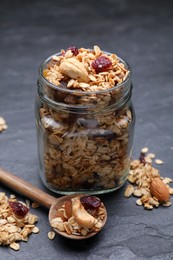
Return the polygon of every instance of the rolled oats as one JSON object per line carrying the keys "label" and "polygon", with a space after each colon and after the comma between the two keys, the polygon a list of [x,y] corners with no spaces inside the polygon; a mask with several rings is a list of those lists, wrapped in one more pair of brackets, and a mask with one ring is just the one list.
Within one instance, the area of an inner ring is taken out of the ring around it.
{"label": "rolled oats", "polygon": [[8,127],[4,118],[2,117],[0,117],[0,132],[1,132],[7,129]]}
{"label": "rolled oats", "polygon": [[[5,193],[1,192],[0,193],[0,245],[4,246],[9,244],[10,248],[11,248],[15,250],[19,250],[20,248],[19,244],[15,242],[18,241],[28,241],[28,236],[31,232],[36,233],[37,233],[38,229],[35,225],[37,221],[37,216],[33,215],[32,214],[28,212],[23,218],[19,218],[15,215],[14,214],[11,208],[9,203],[12,202],[17,202],[16,196],[12,195],[8,198]],[[31,224],[32,221],[32,226]]]}
{"label": "rolled oats", "polygon": [[54,239],[56,234],[55,233],[54,231],[49,231],[48,233],[48,237],[51,241],[52,240]]}
{"label": "rolled oats", "polygon": [[148,147],[145,147],[141,149],[141,153],[145,153],[144,154],[148,152],[149,151]]}
{"label": "rolled oats", "polygon": [[134,187],[133,186],[129,184],[126,189],[124,193],[124,196],[128,198],[129,197],[134,193]]}
{"label": "rolled oats", "polygon": [[159,165],[162,165],[164,162],[163,161],[159,159],[155,159],[155,163]]}
{"label": "rolled oats", "polygon": [[10,244],[10,248],[11,248],[16,251],[18,251],[20,249],[20,245],[18,243],[14,242]]}
{"label": "rolled oats", "polygon": [[[136,204],[140,206],[143,205],[145,209],[150,210],[151,210],[155,207],[156,208],[160,206],[161,205],[167,207],[171,206],[171,202],[169,201],[166,203],[161,203],[158,199],[153,196],[152,195],[150,191],[150,184],[153,178],[158,177],[167,185],[169,192],[170,195],[173,195],[173,188],[168,185],[173,181],[171,178],[167,177],[161,177],[160,174],[159,170],[155,169],[152,165],[152,159],[156,158],[155,157],[155,154],[151,153],[147,154],[149,150],[149,149],[145,147],[141,151],[140,159],[131,161],[129,174],[128,176],[128,180],[131,184],[128,185],[124,192],[124,196],[128,198],[132,195],[140,198],[136,200]],[[160,164],[164,163],[160,160],[154,160],[157,162],[159,161],[159,165]]]}

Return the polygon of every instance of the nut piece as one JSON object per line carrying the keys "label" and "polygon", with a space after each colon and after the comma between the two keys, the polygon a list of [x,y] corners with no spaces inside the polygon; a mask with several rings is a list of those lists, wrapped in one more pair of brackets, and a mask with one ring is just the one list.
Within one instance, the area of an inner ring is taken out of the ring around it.
{"label": "nut piece", "polygon": [[157,177],[153,179],[150,184],[150,190],[151,194],[155,197],[161,202],[168,202],[170,198],[169,191],[167,187],[159,177]]}
{"label": "nut piece", "polygon": [[76,199],[72,205],[73,215],[75,219],[79,226],[87,228],[91,228],[96,224],[97,220],[98,219],[96,219],[85,210],[82,204],[79,199]]}
{"label": "nut piece", "polygon": [[64,74],[73,79],[77,79],[79,81],[86,82],[86,83],[90,81],[89,76],[88,78],[88,73],[83,64],[75,58],[69,58],[61,62],[59,69],[61,73]]}

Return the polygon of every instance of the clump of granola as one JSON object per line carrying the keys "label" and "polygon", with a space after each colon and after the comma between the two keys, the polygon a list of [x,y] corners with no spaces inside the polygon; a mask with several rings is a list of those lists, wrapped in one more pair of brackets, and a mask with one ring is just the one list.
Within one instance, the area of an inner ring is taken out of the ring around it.
{"label": "clump of granola", "polygon": [[4,118],[2,117],[0,117],[0,132],[1,132],[7,129],[8,127]]}
{"label": "clump of granola", "polygon": [[38,227],[34,226],[37,221],[38,217],[34,215],[29,212],[29,209],[25,203],[17,201],[15,195],[11,195],[8,199],[4,192],[0,192],[0,245],[4,246],[9,244],[10,248],[11,248],[15,250],[19,250],[20,248],[18,241],[23,241],[27,242],[29,237],[29,234],[34,233],[38,233],[39,231]]}
{"label": "clump of granola", "polygon": [[66,88],[73,89],[79,89],[83,91],[89,91],[102,90],[109,89],[121,83],[126,79],[129,72],[125,67],[118,57],[114,54],[109,54],[102,51],[98,46],[94,46],[93,50],[82,48],[76,49],[78,48],[74,47],[69,47],[66,51],[62,50],[61,55],[53,56],[50,62],[43,72],[44,77],[50,82],[57,86],[62,86],[62,82],[66,81]]}
{"label": "clump of granola", "polygon": [[[161,205],[166,206],[171,206],[169,195],[173,195],[173,188],[168,185],[173,181],[173,179],[166,177],[161,177],[158,169],[154,168],[152,164],[156,154],[149,153],[148,147],[144,147],[141,151],[140,158],[131,162],[130,170],[128,180],[131,184],[128,185],[125,190],[124,195],[127,199],[132,195],[138,198],[135,203],[140,206],[144,206],[144,208],[150,210]],[[163,160],[157,159],[155,161],[156,164],[163,164]],[[164,199],[164,195],[166,195],[166,199]]]}
{"label": "clump of granola", "polygon": [[[67,200],[57,212],[56,217],[51,220],[51,226],[54,228],[58,229],[59,231],[67,233],[68,235],[83,236],[87,236],[89,233],[94,232],[98,232],[103,227],[103,223],[105,219],[106,214],[105,209],[103,204],[97,197],[91,196],[77,196],[69,200]],[[54,237],[54,233],[49,232],[48,237],[51,239],[55,238]]]}

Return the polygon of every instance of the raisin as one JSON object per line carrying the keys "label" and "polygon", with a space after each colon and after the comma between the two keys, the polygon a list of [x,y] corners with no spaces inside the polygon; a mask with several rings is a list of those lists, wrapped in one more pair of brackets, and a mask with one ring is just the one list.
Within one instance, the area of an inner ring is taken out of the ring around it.
{"label": "raisin", "polygon": [[85,197],[81,197],[80,200],[82,204],[86,210],[89,209],[96,209],[100,207],[101,203],[100,199],[94,196],[83,196]]}
{"label": "raisin", "polygon": [[145,154],[141,152],[140,157],[139,156],[140,164],[141,162],[144,166],[146,164],[145,155]]}
{"label": "raisin", "polygon": [[87,212],[94,217],[97,217],[98,215],[98,207],[97,209],[93,208],[89,208],[88,210],[87,208]]}
{"label": "raisin", "polygon": [[76,56],[80,53],[79,52],[78,49],[74,46],[69,46],[71,47],[67,48],[66,53],[68,50],[72,50],[71,51],[75,57]]}
{"label": "raisin", "polygon": [[95,69],[96,73],[98,73],[106,71],[112,67],[112,63],[109,58],[108,58],[104,56],[100,56],[100,57],[93,61],[92,64],[91,64],[94,69]]}
{"label": "raisin", "polygon": [[12,211],[16,217],[21,218],[25,217],[29,210],[28,207],[27,207],[23,204],[20,202],[9,202],[10,208],[11,206]]}

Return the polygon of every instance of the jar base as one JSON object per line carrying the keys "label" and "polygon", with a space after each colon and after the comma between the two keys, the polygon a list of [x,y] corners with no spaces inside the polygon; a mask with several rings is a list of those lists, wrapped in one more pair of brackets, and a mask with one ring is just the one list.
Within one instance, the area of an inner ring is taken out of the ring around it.
{"label": "jar base", "polygon": [[65,195],[80,194],[85,194],[96,195],[110,193],[115,191],[119,189],[124,185],[128,175],[128,171],[127,174],[119,181],[119,185],[113,188],[104,189],[96,190],[87,190],[83,189],[81,190],[69,191],[59,190],[55,188],[47,182],[41,178],[42,181],[45,187],[51,191],[57,194],[61,195]]}

